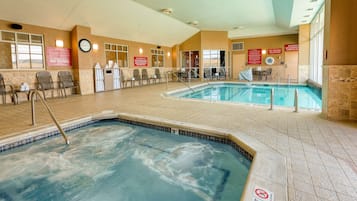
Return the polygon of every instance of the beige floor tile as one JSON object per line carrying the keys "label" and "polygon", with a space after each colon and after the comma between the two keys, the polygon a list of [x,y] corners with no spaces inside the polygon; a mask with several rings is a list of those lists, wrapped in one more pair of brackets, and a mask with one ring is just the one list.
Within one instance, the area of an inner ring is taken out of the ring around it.
{"label": "beige floor tile", "polygon": [[[67,98],[61,98],[49,99],[49,104],[60,122],[87,116],[106,110],[112,110],[116,112],[153,116],[161,118],[183,122],[189,122],[195,124],[206,125],[226,130],[230,132],[242,132],[258,140],[286,157],[288,172],[288,193],[290,201],[308,201],[334,199],[343,201],[350,199],[354,200],[356,191],[352,192],[352,188],[357,189],[357,124],[353,122],[335,122],[322,119],[319,113],[312,111],[302,111],[295,113],[290,109],[276,109],[271,111],[266,107],[193,101],[180,100],[161,96],[161,93],[167,92],[165,83],[141,87],[137,87],[82,96],[71,96]],[[30,105],[27,101],[17,105],[0,105],[0,139],[7,138],[33,128],[31,124]],[[36,128],[54,124],[40,102],[36,102]],[[180,83],[169,83],[169,89],[171,90],[185,87]],[[314,191],[310,190],[312,184]],[[336,178],[337,184],[333,183]]]}

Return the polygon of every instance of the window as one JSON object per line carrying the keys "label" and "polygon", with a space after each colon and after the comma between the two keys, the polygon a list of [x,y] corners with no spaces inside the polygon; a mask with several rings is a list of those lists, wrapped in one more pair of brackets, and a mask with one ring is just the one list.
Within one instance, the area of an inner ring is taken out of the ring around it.
{"label": "window", "polygon": [[322,79],[323,57],[323,52],[324,30],[324,8],[323,6],[312,21],[311,23],[310,38],[310,67],[309,78],[314,81],[320,84],[322,84]]}
{"label": "window", "polygon": [[225,67],[225,51],[219,50],[203,50],[203,67],[206,68],[210,68]]}
{"label": "window", "polygon": [[164,67],[164,52],[163,50],[155,49],[151,49],[152,59],[152,67]]}
{"label": "window", "polygon": [[0,31],[0,57],[2,58],[0,62],[0,69],[44,69],[43,42],[43,35],[16,32],[6,31]]}
{"label": "window", "polygon": [[119,67],[128,67],[128,46],[126,45],[115,44],[105,43],[104,46],[105,47],[106,63],[109,63],[109,61],[115,62],[117,63]]}

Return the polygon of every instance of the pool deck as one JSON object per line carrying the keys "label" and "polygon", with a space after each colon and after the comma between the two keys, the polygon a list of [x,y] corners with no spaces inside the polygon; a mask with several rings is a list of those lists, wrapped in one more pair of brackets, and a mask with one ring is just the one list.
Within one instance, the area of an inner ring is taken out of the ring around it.
{"label": "pool deck", "polygon": [[[357,200],[357,122],[334,122],[323,119],[318,112],[308,111],[293,112],[293,108],[285,109],[280,108],[270,111],[268,107],[233,104],[213,104],[209,102],[187,101],[164,97],[161,93],[185,87],[182,83],[169,83],[168,91],[165,84],[159,84],[125,89],[82,96],[71,96],[67,98],[61,98],[49,99],[48,103],[61,123],[97,114],[105,110],[159,119],[209,127],[233,134],[242,135],[245,141],[251,141],[255,144],[260,144],[268,148],[266,153],[272,153],[279,156],[279,162],[283,158],[286,164],[284,170],[280,170],[284,179],[284,172],[287,172],[287,198],[274,196],[274,200],[306,201],[346,201]],[[36,103],[36,116],[37,126],[31,127],[31,112],[29,102],[24,102],[18,105],[0,105],[0,140],[19,135],[30,130],[36,130],[53,124],[47,112],[39,102]],[[275,158],[267,155],[261,161],[268,160],[267,164],[274,163]],[[263,168],[261,171],[266,170],[267,174],[271,174],[270,167],[264,169],[264,164],[258,164],[259,168]],[[274,191],[274,186],[270,186],[269,182],[265,181],[267,190]],[[279,173],[275,172],[268,176],[279,177]],[[274,192],[278,195],[283,192]],[[252,188],[247,190],[252,192]]]}

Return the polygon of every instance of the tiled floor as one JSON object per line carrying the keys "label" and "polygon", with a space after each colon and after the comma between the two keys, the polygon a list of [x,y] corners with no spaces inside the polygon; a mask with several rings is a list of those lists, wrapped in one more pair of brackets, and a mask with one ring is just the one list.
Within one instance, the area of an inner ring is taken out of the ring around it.
{"label": "tiled floor", "polygon": [[[230,104],[219,104],[204,102],[178,100],[161,96],[167,89],[165,84],[160,84],[127,89],[82,96],[73,96],[63,99],[50,99],[49,104],[60,122],[97,113],[105,110],[158,117],[178,121],[212,126],[235,132],[239,131],[253,137],[282,154],[287,159],[288,175],[288,196],[290,201],[312,201],[316,200],[323,201],[348,201],[357,200],[357,123],[335,122],[325,120],[320,117],[319,113],[308,111],[293,112],[293,109],[277,109],[270,111],[267,107]],[[26,102],[19,105],[0,105],[0,139],[15,135],[29,129],[33,129],[31,125],[30,103]],[[52,124],[51,119],[44,109],[40,102],[36,102],[36,108],[37,124],[36,128]],[[169,83],[168,90],[184,87],[181,83]]]}

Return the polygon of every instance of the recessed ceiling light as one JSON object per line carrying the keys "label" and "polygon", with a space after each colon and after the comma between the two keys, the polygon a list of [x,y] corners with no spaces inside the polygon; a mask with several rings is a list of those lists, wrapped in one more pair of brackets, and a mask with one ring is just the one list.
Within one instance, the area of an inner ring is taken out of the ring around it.
{"label": "recessed ceiling light", "polygon": [[300,22],[304,23],[307,23],[307,20],[303,20]]}
{"label": "recessed ceiling light", "polygon": [[232,28],[235,30],[238,29],[244,29],[246,27],[242,26],[237,26]]}
{"label": "recessed ceiling light", "polygon": [[198,21],[194,20],[195,21],[191,21],[187,23],[187,24],[195,26],[196,26],[200,23]]}
{"label": "recessed ceiling light", "polygon": [[307,17],[305,18],[310,17],[310,15],[306,15],[303,17]]}
{"label": "recessed ceiling light", "polygon": [[313,8],[307,8],[309,9],[305,9],[308,11],[313,11]]}
{"label": "recessed ceiling light", "polygon": [[310,2],[317,2],[319,0],[310,0]]}
{"label": "recessed ceiling light", "polygon": [[165,9],[161,9],[161,12],[167,15],[171,15],[173,11],[172,8],[163,8]]}

